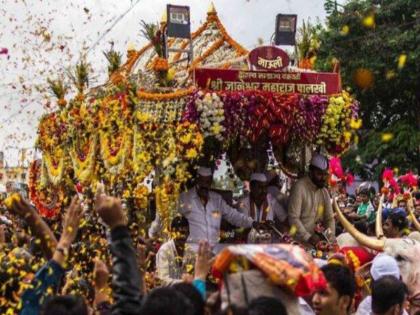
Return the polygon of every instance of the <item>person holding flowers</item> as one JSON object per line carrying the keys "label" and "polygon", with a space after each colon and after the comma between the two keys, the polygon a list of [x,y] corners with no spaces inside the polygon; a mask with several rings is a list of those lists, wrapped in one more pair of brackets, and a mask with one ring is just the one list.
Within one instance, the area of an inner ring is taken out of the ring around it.
{"label": "person holding flowers", "polygon": [[250,180],[250,193],[239,200],[239,209],[242,213],[251,217],[255,221],[259,223],[275,222],[277,226],[280,230],[284,231],[286,226],[287,214],[286,210],[280,205],[276,198],[267,192],[267,178],[265,174],[261,173],[252,173]]}
{"label": "person holding flowers", "polygon": [[322,239],[316,231],[317,224],[320,222],[325,231],[329,231],[330,237],[335,238],[335,223],[330,196],[326,187],[328,175],[328,161],[326,157],[320,154],[314,154],[309,167],[309,174],[296,182],[292,188],[289,201],[288,209],[289,223],[292,229],[296,229],[296,233],[295,237],[300,241],[309,243],[315,247]]}

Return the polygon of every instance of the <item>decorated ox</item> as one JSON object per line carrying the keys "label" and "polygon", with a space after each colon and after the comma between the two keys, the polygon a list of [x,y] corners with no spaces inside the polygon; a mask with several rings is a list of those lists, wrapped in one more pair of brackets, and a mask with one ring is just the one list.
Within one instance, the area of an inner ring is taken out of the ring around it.
{"label": "decorated ox", "polygon": [[[394,257],[397,261],[400,268],[402,279],[408,288],[411,305],[410,310],[410,314],[420,314],[420,242],[411,238],[385,238],[382,229],[382,201],[377,212],[376,232],[377,238],[367,236],[356,229],[346,218],[339,208],[335,199],[332,204],[337,214],[337,217],[343,226],[359,244],[378,252],[384,252]],[[414,226],[420,231],[420,224],[412,213],[412,209],[408,209]]]}

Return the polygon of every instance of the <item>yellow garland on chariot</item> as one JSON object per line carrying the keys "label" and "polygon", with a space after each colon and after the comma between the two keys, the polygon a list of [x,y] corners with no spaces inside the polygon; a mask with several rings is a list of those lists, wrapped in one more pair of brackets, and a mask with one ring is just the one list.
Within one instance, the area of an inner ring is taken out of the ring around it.
{"label": "yellow garland on chariot", "polygon": [[117,154],[112,154],[109,143],[110,143],[110,136],[109,132],[103,131],[99,131],[100,148],[100,152],[105,166],[110,172],[115,174],[118,173],[125,164],[126,159],[131,147],[131,141],[130,137],[131,133],[126,129],[120,131],[123,133],[120,145]]}
{"label": "yellow garland on chariot", "polygon": [[133,192],[133,196],[135,200],[136,206],[140,209],[146,209],[148,205],[148,197],[150,193],[149,189],[143,184],[142,185],[141,183],[137,185]]}
{"label": "yellow garland on chariot", "polygon": [[139,175],[139,181],[143,181],[145,177],[149,175],[153,171],[152,159],[152,155],[150,151],[150,147],[151,143],[146,143],[147,141],[144,135],[141,131],[134,131],[133,157],[133,168],[135,173]]}
{"label": "yellow garland on chariot", "polygon": [[96,138],[96,134],[90,141],[89,147],[89,151],[86,155],[86,157],[84,160],[80,160],[77,151],[74,144],[72,148],[69,151],[70,156],[72,161],[75,176],[80,182],[85,183],[89,183],[92,179],[95,168],[96,156],[97,136]]}
{"label": "yellow garland on chariot", "polygon": [[137,93],[137,97],[141,100],[150,100],[157,101],[168,100],[185,97],[189,95],[194,92],[195,87],[191,87],[187,89],[182,89],[174,92],[166,93],[151,93],[143,91],[138,91]]}
{"label": "yellow garland on chariot", "polygon": [[43,169],[46,173],[49,182],[56,186],[60,183],[63,177],[64,171],[64,157],[61,149],[58,149],[58,152],[60,152],[58,159],[59,160],[57,166],[54,166],[54,164],[52,161],[52,157],[49,152],[44,152],[42,161],[43,163]]}
{"label": "yellow garland on chariot", "polygon": [[173,180],[169,177],[164,177],[162,183],[155,188],[155,192],[156,208],[160,218],[162,218],[162,221],[164,229],[163,233],[165,234],[169,232],[170,223],[176,211],[177,207],[178,197],[180,193],[180,184]]}

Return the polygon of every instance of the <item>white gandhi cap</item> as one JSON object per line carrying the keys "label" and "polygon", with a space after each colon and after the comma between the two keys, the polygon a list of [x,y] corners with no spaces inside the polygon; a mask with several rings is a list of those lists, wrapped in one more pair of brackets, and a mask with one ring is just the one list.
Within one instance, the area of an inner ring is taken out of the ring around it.
{"label": "white gandhi cap", "polygon": [[265,182],[263,183],[267,182],[267,178],[265,174],[261,173],[253,173],[251,176],[250,181],[252,181]]}
{"label": "white gandhi cap", "polygon": [[200,166],[198,169],[198,174],[201,176],[205,177],[212,176],[213,174],[211,169],[206,167]]}
{"label": "white gandhi cap", "polygon": [[327,171],[328,169],[328,161],[326,157],[320,154],[316,153],[315,153],[312,158],[310,164],[311,165],[318,168],[323,171]]}
{"label": "white gandhi cap", "polygon": [[398,280],[400,277],[400,271],[396,260],[391,256],[384,254],[378,254],[374,259],[370,270],[373,280],[377,280],[382,277],[385,276],[393,276],[397,278]]}

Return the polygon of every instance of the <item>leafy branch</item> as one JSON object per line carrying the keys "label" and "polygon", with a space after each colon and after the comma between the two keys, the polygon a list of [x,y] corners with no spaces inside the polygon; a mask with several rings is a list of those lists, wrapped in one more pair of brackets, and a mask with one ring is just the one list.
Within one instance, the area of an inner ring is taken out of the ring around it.
{"label": "leafy branch", "polygon": [[152,43],[156,52],[159,57],[163,57],[163,49],[161,39],[161,32],[157,23],[148,23],[143,20],[141,22],[141,32],[144,37]]}
{"label": "leafy branch", "polygon": [[122,61],[122,54],[118,52],[113,49],[111,49],[108,51],[103,52],[103,53],[106,58],[108,62],[108,74],[110,75],[120,68]]}
{"label": "leafy branch", "polygon": [[65,85],[63,80],[62,79],[58,79],[54,80],[55,79],[48,78],[47,80],[49,89],[52,95],[54,95],[58,100],[63,99],[65,95],[68,90],[68,86]]}
{"label": "leafy branch", "polygon": [[86,87],[89,87],[89,78],[90,66],[86,61],[82,60],[76,65],[74,72],[70,70],[69,69],[68,74],[71,80],[80,94],[82,94]]}

